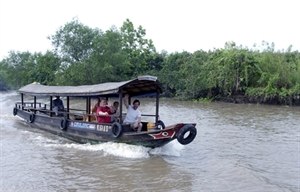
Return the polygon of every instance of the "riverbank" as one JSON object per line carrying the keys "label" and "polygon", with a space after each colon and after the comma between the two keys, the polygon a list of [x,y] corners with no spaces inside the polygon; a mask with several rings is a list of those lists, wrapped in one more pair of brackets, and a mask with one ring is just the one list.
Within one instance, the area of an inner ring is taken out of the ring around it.
{"label": "riverbank", "polygon": [[234,94],[236,95],[233,95],[226,97],[215,98],[213,101],[225,102],[241,104],[249,103],[262,104],[279,105],[296,106],[300,106],[300,96],[296,96],[284,98],[280,98],[276,96],[272,98],[264,99],[263,97],[257,96],[251,96],[251,97],[244,95],[238,94]]}

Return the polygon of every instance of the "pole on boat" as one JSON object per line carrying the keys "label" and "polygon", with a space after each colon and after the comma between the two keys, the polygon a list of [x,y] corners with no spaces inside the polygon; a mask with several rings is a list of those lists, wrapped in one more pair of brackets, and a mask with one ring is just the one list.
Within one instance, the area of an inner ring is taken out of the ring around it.
{"label": "pole on boat", "polygon": [[69,119],[69,96],[67,96],[67,119]]}
{"label": "pole on boat", "polygon": [[160,96],[159,90],[157,90],[156,97],[156,108],[155,123],[159,122],[158,121],[159,113],[159,94]]}
{"label": "pole on boat", "polygon": [[52,117],[52,96],[50,96],[50,117]]}
{"label": "pole on boat", "polygon": [[24,95],[25,94],[21,93],[21,109],[24,110]]}
{"label": "pole on boat", "polygon": [[34,96],[34,107],[33,105],[34,109],[34,114],[36,114],[36,96]]}
{"label": "pole on boat", "polygon": [[123,89],[121,89],[119,93],[119,109],[120,113],[119,116],[120,122],[123,122],[122,107],[123,109],[122,105],[123,107]]}
{"label": "pole on boat", "polygon": [[[91,109],[90,105],[91,107],[91,98],[89,95],[86,99],[86,114],[91,114],[90,107]],[[91,120],[91,116],[90,115],[86,116],[89,118],[87,119],[89,123]]]}

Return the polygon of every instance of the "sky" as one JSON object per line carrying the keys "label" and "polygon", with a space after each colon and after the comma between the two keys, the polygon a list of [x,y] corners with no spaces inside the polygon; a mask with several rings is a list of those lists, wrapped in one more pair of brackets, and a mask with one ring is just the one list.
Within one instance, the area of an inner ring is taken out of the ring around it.
{"label": "sky", "polygon": [[170,53],[186,51],[192,53],[198,50],[206,51],[220,48],[224,48],[226,42],[231,41],[250,49],[254,48],[255,43],[259,49],[263,41],[275,44],[275,50],[286,50],[292,44],[294,50],[300,51],[300,0],[0,0],[0,61],[9,55],[9,51],[45,52],[52,49],[51,41],[46,37],[54,35],[56,31],[74,18],[78,18],[79,22],[92,28],[98,28],[105,32],[114,25],[119,29],[125,20],[129,19],[136,28],[141,25],[146,31],[146,38],[152,40],[158,52],[164,50]]}

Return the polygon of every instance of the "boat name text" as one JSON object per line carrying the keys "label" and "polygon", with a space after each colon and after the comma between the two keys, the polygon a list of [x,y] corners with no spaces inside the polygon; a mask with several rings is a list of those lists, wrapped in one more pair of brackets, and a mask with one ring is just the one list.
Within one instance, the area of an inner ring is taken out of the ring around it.
{"label": "boat name text", "polygon": [[96,128],[97,131],[101,131],[108,132],[109,130],[110,128],[111,130],[111,126],[107,125],[97,125]]}

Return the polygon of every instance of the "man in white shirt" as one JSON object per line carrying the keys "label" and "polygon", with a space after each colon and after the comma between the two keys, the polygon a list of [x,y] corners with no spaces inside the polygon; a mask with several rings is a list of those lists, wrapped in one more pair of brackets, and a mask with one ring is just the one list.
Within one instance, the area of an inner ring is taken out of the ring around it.
{"label": "man in white shirt", "polygon": [[140,104],[140,101],[135,99],[132,105],[132,106],[128,104],[128,95],[127,93],[124,97],[124,103],[127,109],[127,114],[124,120],[124,123],[129,123],[132,129],[136,129],[137,127],[137,131],[140,132],[142,129],[141,117],[141,113],[139,109],[138,108]]}

